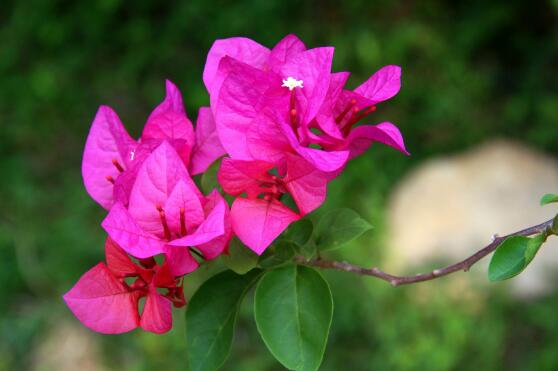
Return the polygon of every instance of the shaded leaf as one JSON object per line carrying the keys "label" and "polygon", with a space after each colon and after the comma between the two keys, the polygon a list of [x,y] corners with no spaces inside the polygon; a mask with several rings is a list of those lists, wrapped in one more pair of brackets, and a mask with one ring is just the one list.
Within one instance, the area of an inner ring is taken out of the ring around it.
{"label": "shaded leaf", "polygon": [[214,276],[205,282],[193,296],[187,308],[186,315],[186,339],[190,369],[194,371],[199,371],[217,370],[225,361],[229,354],[234,333],[234,327],[241,302],[245,294],[260,276],[262,271],[254,270],[245,275],[238,275],[229,270]]}
{"label": "shaded leaf", "polygon": [[358,213],[350,209],[337,209],[329,212],[322,217],[319,222],[316,229],[316,243],[319,250],[331,250],[339,248],[355,239],[367,231],[371,230],[372,226],[366,221],[360,217]]}
{"label": "shaded leaf", "polygon": [[284,240],[290,241],[299,246],[305,245],[309,240],[312,234],[313,230],[313,222],[309,219],[305,218],[291,224],[287,229],[284,234]]}
{"label": "shaded leaf", "polygon": [[230,269],[239,274],[244,274],[257,266],[258,262],[259,256],[242,243],[237,237],[233,237],[230,243],[229,248],[229,253],[222,255],[224,264]]}

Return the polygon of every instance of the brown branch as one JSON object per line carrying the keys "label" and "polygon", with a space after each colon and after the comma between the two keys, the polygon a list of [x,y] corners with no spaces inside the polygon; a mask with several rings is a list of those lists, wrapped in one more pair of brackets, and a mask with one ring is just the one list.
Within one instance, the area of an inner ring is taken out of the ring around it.
{"label": "brown branch", "polygon": [[530,236],[545,231],[549,231],[553,224],[554,218],[543,223],[501,237],[495,235],[492,242],[471,256],[457,263],[426,273],[419,274],[412,276],[398,276],[386,273],[375,267],[370,269],[344,262],[326,260],[319,258],[309,260],[301,256],[295,257],[295,261],[300,264],[325,269],[333,269],[362,275],[371,276],[381,279],[388,282],[394,286],[398,286],[432,280],[459,271],[467,271],[477,262],[494,251],[502,241],[511,236]]}

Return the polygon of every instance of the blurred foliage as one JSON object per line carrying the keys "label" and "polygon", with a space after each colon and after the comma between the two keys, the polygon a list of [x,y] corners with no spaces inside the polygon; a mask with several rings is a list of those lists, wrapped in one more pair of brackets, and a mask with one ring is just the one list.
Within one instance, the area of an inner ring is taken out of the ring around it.
{"label": "blurred foliage", "polygon": [[[457,151],[494,136],[518,138],[548,152],[558,153],[558,64],[557,1],[403,1],[257,1],[119,1],[3,0],[0,12],[0,199],[3,205],[0,211],[0,370],[27,369],[38,365],[34,350],[65,322],[77,323],[61,301],[61,294],[70,288],[82,273],[102,258],[103,233],[99,225],[104,213],[86,194],[80,178],[81,151],[97,105],[108,104],[115,108],[133,135],[137,135],[152,107],[163,95],[163,78],[170,78],[182,89],[190,116],[196,116],[196,108],[208,102],[201,78],[206,53],[214,39],[244,34],[270,47],[287,33],[297,33],[309,46],[335,45],[335,69],[354,72],[349,84],[355,86],[383,64],[400,64],[404,70],[402,93],[378,110],[377,120],[388,119],[401,127],[413,157],[406,158],[392,150],[378,147],[351,163],[344,175],[330,185],[328,200],[321,211],[337,207],[353,207],[368,218],[376,228],[337,254],[364,264],[381,258],[381,246],[385,203],[389,190],[404,173],[430,156]],[[503,294],[446,295],[450,280],[427,285],[393,289],[384,283],[336,272],[328,272],[336,304],[332,331],[323,366],[324,370],[354,369],[359,370],[555,370],[558,366],[558,315],[558,295],[532,303],[516,303]],[[164,337],[138,332],[119,336],[90,335],[101,344],[101,363],[110,370],[182,370],[186,367],[183,310],[176,310],[174,329]],[[281,370],[256,334],[249,303],[245,304],[228,370]],[[189,294],[211,273],[220,268],[218,263],[191,276]],[[50,369],[40,363],[38,369]]]}

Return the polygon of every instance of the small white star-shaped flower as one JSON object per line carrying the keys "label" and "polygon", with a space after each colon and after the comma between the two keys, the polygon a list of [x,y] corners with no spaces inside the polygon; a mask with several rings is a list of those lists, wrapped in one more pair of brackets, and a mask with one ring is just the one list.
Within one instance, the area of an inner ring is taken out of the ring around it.
{"label": "small white star-shaped flower", "polygon": [[303,80],[296,80],[296,79],[292,77],[288,77],[287,79],[282,80],[283,84],[282,83],[282,87],[287,87],[291,92],[295,87],[303,88]]}

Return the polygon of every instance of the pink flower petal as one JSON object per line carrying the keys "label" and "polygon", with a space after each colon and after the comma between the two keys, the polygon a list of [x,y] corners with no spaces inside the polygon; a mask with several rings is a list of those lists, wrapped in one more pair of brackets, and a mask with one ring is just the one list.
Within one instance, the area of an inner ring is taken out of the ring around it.
{"label": "pink flower petal", "polygon": [[102,223],[102,226],[112,239],[129,254],[140,259],[151,257],[163,252],[164,242],[155,236],[141,229],[129,213],[120,203],[116,203],[111,209],[109,213]]}
{"label": "pink flower petal", "polygon": [[146,298],[145,306],[141,315],[140,325],[142,329],[158,334],[164,333],[168,331],[172,328],[172,306],[171,301],[159,294],[154,286],[150,286],[148,294]]}
{"label": "pink flower petal", "polygon": [[202,173],[216,160],[221,157],[226,153],[220,142],[212,112],[209,107],[200,107],[195,129],[196,143],[194,147],[189,167],[191,175],[194,175]]}
{"label": "pink flower petal", "polygon": [[276,112],[266,111],[256,117],[250,127],[246,134],[248,149],[252,158],[272,163],[279,163],[283,161],[285,152],[293,152],[293,146],[298,146],[298,139],[295,137],[291,127],[281,119]]}
{"label": "pink flower petal", "polygon": [[168,198],[164,206],[165,215],[169,227],[171,231],[181,231],[181,209],[183,210],[184,216],[184,222],[187,232],[189,233],[197,228],[205,219],[203,208],[199,197],[193,189],[182,180],[180,180],[174,188]]}
{"label": "pink flower petal", "polygon": [[227,207],[223,199],[223,201],[216,204],[207,217],[194,233],[193,233],[181,238],[173,240],[168,244],[171,246],[190,246],[194,247],[210,241],[225,234],[225,229],[224,222],[226,209]]}
{"label": "pink flower petal", "polygon": [[165,245],[165,258],[168,265],[173,275],[178,277],[183,275],[188,274],[194,271],[198,268],[199,264],[197,260],[193,257],[190,251],[190,248],[186,246],[177,246]]}
{"label": "pink flower petal", "polygon": [[91,195],[91,197],[103,207],[108,210],[113,205],[113,184],[110,180],[114,181],[121,174],[115,162],[124,170],[126,166],[126,162],[130,152],[135,146],[135,142],[127,133],[116,113],[109,106],[101,106],[98,111],[92,124],[87,140],[83,156],[82,169],[82,174],[87,192]]}
{"label": "pink flower petal", "polygon": [[324,172],[332,172],[337,170],[341,168],[346,164],[349,155],[349,151],[327,151],[318,149],[310,148],[300,146],[296,148],[297,152],[309,162],[317,169]]}
{"label": "pink flower petal", "polygon": [[131,152],[127,164],[127,169],[115,180],[113,195],[114,193],[114,201],[119,202],[126,206],[129,204],[129,198],[139,170],[144,160],[161,144],[161,140],[149,139],[143,139]]}
{"label": "pink flower petal", "polygon": [[229,73],[222,83],[217,102],[211,104],[220,140],[225,149],[232,157],[245,160],[252,159],[246,143],[246,134],[252,122],[268,99],[266,95],[270,86],[270,75],[265,72],[225,56],[221,62],[221,67],[227,69]]}
{"label": "pink flower petal", "polygon": [[327,185],[327,179],[324,173],[316,169],[309,163],[302,158],[291,154],[286,157],[287,161],[287,173],[284,179],[285,184],[287,189],[294,199],[300,211],[301,215],[306,215],[321,205],[324,201],[326,197]]}
{"label": "pink flower petal", "polygon": [[392,147],[405,154],[410,155],[408,151],[406,150],[403,138],[398,128],[394,125],[388,122],[384,122],[373,126],[370,125],[360,126],[353,129],[347,138],[347,144],[350,151],[350,157],[353,158],[361,154],[367,150],[373,142],[380,142]]}
{"label": "pink flower petal", "polygon": [[236,160],[229,158],[223,158],[218,174],[218,180],[225,192],[231,195],[237,196],[245,192],[251,198],[256,197],[260,192],[260,185],[262,181],[271,181],[272,179],[268,171],[274,168],[274,164],[263,161],[255,160],[250,161],[242,160]]}
{"label": "pink flower petal", "polygon": [[142,140],[147,140],[152,139],[169,141],[176,150],[185,164],[189,163],[190,157],[195,141],[195,136],[191,122],[184,115],[180,115],[173,112],[166,112],[158,115],[150,119],[146,125],[142,134]]}
{"label": "pink flower petal", "polygon": [[165,100],[158,106],[154,110],[149,117],[144,128],[142,135],[142,140],[147,140],[151,139],[160,140],[168,140],[174,147],[186,164],[189,164],[190,155],[195,143],[195,136],[192,124],[185,113],[181,94],[177,87],[171,82],[167,80],[166,83],[167,94]]}
{"label": "pink flower petal", "polygon": [[269,58],[269,65],[271,69],[276,70],[280,69],[280,67],[297,54],[305,51],[306,49],[305,45],[298,37],[292,34],[289,34],[280,41],[271,51]]}
{"label": "pink flower petal", "polygon": [[237,198],[233,203],[231,210],[231,218],[233,231],[243,243],[259,255],[261,255],[265,250],[287,227],[291,223],[299,219],[300,216],[276,200],[267,201],[262,199],[253,199]]}
{"label": "pink flower petal", "polygon": [[303,87],[294,89],[296,100],[297,101],[296,108],[299,113],[302,125],[307,124],[317,115],[322,105],[327,94],[330,82],[331,67],[334,49],[331,47],[322,47],[308,50],[304,52],[297,54],[281,68],[281,77],[284,79],[291,77],[303,81]]}
{"label": "pink flower petal", "polygon": [[113,240],[108,236],[105,243],[105,258],[108,266],[115,276],[120,277],[127,277],[134,276],[138,274],[138,268],[133,262],[130,258],[120,246]]}
{"label": "pink flower petal", "polygon": [[147,121],[149,122],[151,118],[163,113],[169,112],[173,112],[182,115],[186,115],[184,108],[183,99],[180,91],[175,84],[169,80],[165,81],[166,92],[166,96],[164,100],[153,110],[149,117]]}
{"label": "pink flower petal", "polygon": [[269,49],[261,45],[250,39],[242,37],[234,37],[226,39],[216,40],[209,50],[203,74],[203,80],[206,87],[211,95],[215,92],[214,80],[218,70],[220,61],[223,57],[228,56],[253,67],[261,69],[266,65],[270,53]]}
{"label": "pink flower petal", "polygon": [[139,320],[138,316],[137,295],[129,291],[127,287],[115,277],[104,263],[100,263],[84,274],[72,289],[65,294],[63,298],[68,306],[77,318],[86,326],[97,332],[111,334],[124,333],[132,330],[138,326]]}
{"label": "pink flower petal", "polygon": [[354,92],[364,97],[370,101],[369,104],[373,105],[391,98],[399,92],[401,85],[401,67],[394,65],[389,65],[383,67],[375,73],[366,81],[354,90]]}
{"label": "pink flower petal", "polygon": [[202,252],[202,253],[206,259],[213,259],[220,255],[224,252],[228,250],[229,243],[232,237],[232,229],[230,217],[230,211],[226,202],[217,190],[214,190],[207,198],[207,199],[204,209],[209,216],[219,205],[224,205],[224,213],[223,217],[224,221],[224,235],[215,238],[210,241],[196,246],[197,249]]}
{"label": "pink flower petal", "polygon": [[165,141],[158,147],[153,152],[143,163],[140,168],[132,190],[130,196],[129,211],[132,216],[140,227],[146,231],[163,237],[163,229],[161,221],[159,207],[164,207],[168,198],[176,185],[181,181],[185,182],[187,186],[201,198],[201,194],[190,177],[182,161],[175,150],[169,143]]}

